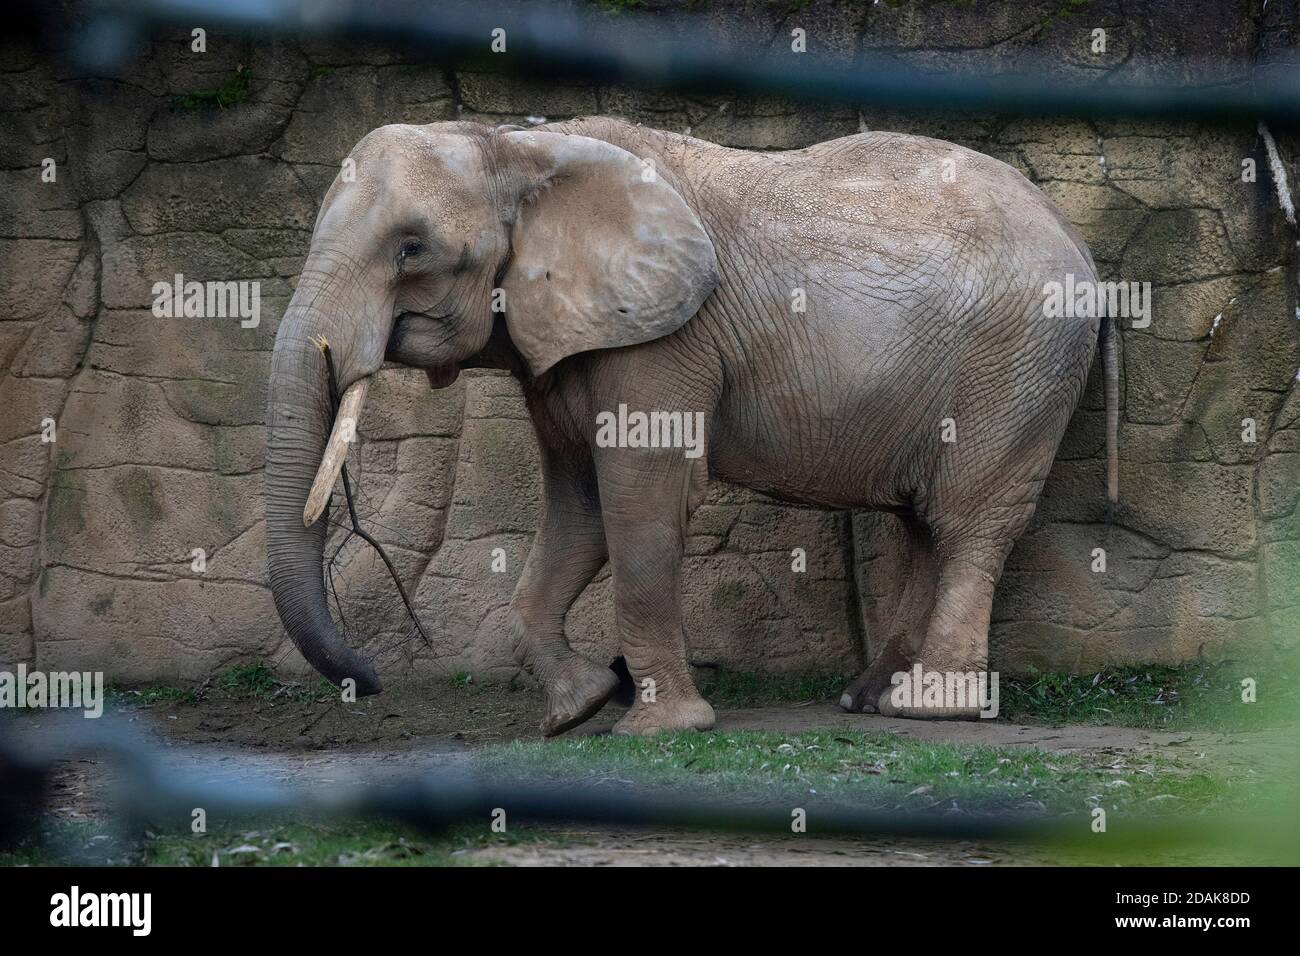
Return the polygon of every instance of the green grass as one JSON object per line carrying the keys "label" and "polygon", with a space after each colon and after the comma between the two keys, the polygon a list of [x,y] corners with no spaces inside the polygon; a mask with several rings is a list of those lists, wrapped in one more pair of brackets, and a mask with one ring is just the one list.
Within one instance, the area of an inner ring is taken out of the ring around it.
{"label": "green grass", "polygon": [[613,780],[652,787],[689,787],[706,792],[784,798],[805,794],[881,809],[1007,810],[1084,815],[1094,806],[1163,814],[1236,805],[1250,797],[1250,783],[1186,767],[1153,755],[1117,757],[1103,765],[1079,756],[1050,753],[1028,748],[1002,748],[923,742],[892,735],[826,731],[797,733],[747,731],[723,733],[684,733],[647,739],[609,736],[540,741],[519,741],[485,748],[475,765],[490,774],[529,774],[550,780],[587,781]]}
{"label": "green grass", "polygon": [[246,102],[250,96],[251,70],[241,65],[219,88],[189,92],[172,97],[170,104],[174,109],[188,111],[231,107]]}
{"label": "green grass", "polygon": [[[1040,858],[1062,862],[1257,862],[1296,857],[1296,812],[1278,817],[1279,797],[1295,800],[1287,779],[1238,767],[1222,769],[1191,750],[1118,754],[1056,754],[1029,748],[1002,748],[924,742],[889,734],[836,731],[790,733],[745,731],[665,735],[655,738],[595,737],[516,742],[486,747],[475,756],[473,771],[501,785],[520,780],[567,782],[584,790],[605,786],[718,797],[744,802],[767,800],[808,808],[811,817],[818,806],[847,805],[886,812],[907,811],[945,815],[1009,812],[1039,816],[1060,823],[1063,843],[1033,845]],[[476,862],[458,851],[529,840],[584,842],[582,827],[556,832],[520,823],[503,836],[491,833],[487,820],[431,837],[385,821],[328,822],[270,817],[198,836],[183,830],[149,835],[125,847],[106,839],[102,823],[56,824],[53,835],[73,852],[57,856],[33,843],[0,855],[0,865],[44,864],[58,861],[210,866],[215,852],[219,865],[441,865]],[[1091,833],[1092,810],[1104,807],[1108,820],[1107,836]],[[1178,827],[1163,834],[1150,825]],[[1030,852],[1007,845],[1010,855]]]}
{"label": "green grass", "polygon": [[214,690],[225,697],[243,700],[261,700],[284,699],[305,703],[322,700],[337,695],[339,691],[322,678],[304,683],[280,679],[265,661],[258,661],[234,666],[204,684],[186,687],[157,683],[138,688],[109,687],[107,693],[107,702],[110,707],[125,709],[148,706],[160,703],[198,704]]}
{"label": "green grass", "polygon": [[612,14],[620,14],[624,12],[641,9],[645,7],[645,0],[594,0],[595,4],[601,8],[604,12]]}
{"label": "green grass", "polygon": [[[1253,662],[1193,663],[1177,666],[1109,667],[1090,675],[1037,674],[1000,680],[1000,717],[1014,721],[1062,724],[1113,725],[1155,729],[1251,730],[1286,724],[1300,718],[1300,678],[1294,665],[1286,660]],[[1256,701],[1251,703],[1242,702],[1242,679],[1256,680]]]}
{"label": "green grass", "polygon": [[253,663],[238,665],[220,674],[215,681],[215,686],[231,696],[242,698],[267,696],[275,690],[280,683],[268,665],[261,661]]}
{"label": "green grass", "polygon": [[43,819],[32,832],[22,834],[15,843],[0,846],[0,867],[72,865],[85,866],[130,865],[140,862],[136,847],[105,821],[83,819],[74,821]]}
{"label": "green grass", "polygon": [[110,687],[106,695],[109,706],[119,708],[126,708],[134,706],[147,706],[163,702],[173,702],[190,704],[198,702],[199,696],[195,689],[161,684],[152,684],[140,688],[130,689]]}
{"label": "green grass", "polygon": [[1055,13],[1056,17],[1070,17],[1080,12],[1087,10],[1092,4],[1093,0],[1065,0]]}
{"label": "green grass", "polygon": [[[1300,780],[1240,767],[1220,768],[1202,754],[1180,751],[1177,759],[1150,753],[1091,755],[1055,754],[1029,748],[1000,748],[928,743],[886,734],[733,732],[680,734],[655,738],[594,737],[499,745],[485,749],[478,765],[484,772],[510,776],[522,774],[591,788],[607,784],[723,795],[742,800],[766,798],[812,809],[821,802],[887,812],[1027,814],[1055,822],[1060,827],[1052,840],[992,845],[1012,858],[1069,864],[1294,865],[1300,858]],[[1093,833],[1093,810],[1106,811],[1107,832]]]}
{"label": "green grass", "polygon": [[[1294,862],[1300,857],[1295,781],[1239,758],[1249,739],[1233,744],[1234,765],[1225,766],[1190,745],[1153,752],[1057,754],[1031,749],[930,743],[889,734],[848,731],[768,732],[746,731],[664,735],[656,738],[580,737],[491,745],[478,752],[473,766],[490,779],[538,778],[590,787],[614,785],[752,800],[797,800],[796,807],[839,802],[886,812],[904,810],[941,814],[1010,811],[1058,818],[1072,842],[1040,849],[1044,859],[1059,862],[1191,863]],[[1106,669],[1094,675],[1039,674],[1000,681],[1002,718],[1026,722],[1102,724],[1185,730],[1240,730],[1284,726],[1298,713],[1300,683],[1290,662],[1271,661]],[[215,851],[220,865],[439,865],[474,862],[459,852],[505,840],[554,839],[553,832],[520,826],[506,836],[492,835],[485,822],[432,838],[390,823],[268,819],[212,834],[162,833],[121,846],[105,838],[102,823],[56,824],[46,830],[77,853],[58,857],[35,843],[0,854],[0,865],[40,864],[63,860],[210,866]],[[281,681],[264,661],[235,666],[196,690],[159,685],[112,693],[125,706],[167,702],[194,703],[210,693],[240,700],[314,699],[337,692],[330,686]],[[828,673],[780,677],[722,671],[701,686],[721,708],[836,699],[848,678]],[[1090,832],[1090,812],[1105,807],[1114,841]],[[1176,837],[1153,835],[1134,824],[1147,819],[1181,827]],[[447,681],[461,694],[487,693],[463,671]],[[1242,677],[1257,680],[1258,702],[1241,703]]]}
{"label": "green grass", "polygon": [[233,667],[219,675],[213,683],[221,692],[238,699],[263,699],[286,698],[301,702],[310,702],[335,696],[340,692],[322,678],[306,684],[295,681],[286,681],[278,678],[268,664],[262,661],[258,661]]}
{"label": "green grass", "polygon": [[[1300,721],[1300,668],[1290,658],[1247,662],[1192,663],[1173,666],[1108,667],[1092,674],[1031,673],[1025,676],[1001,676],[999,719],[1023,723],[1109,725],[1150,729],[1240,731],[1282,726]],[[714,706],[726,709],[809,702],[836,702],[852,677],[834,672],[816,672],[794,675],[765,675],[724,669],[700,680],[700,689]],[[235,699],[289,699],[301,702],[321,701],[339,692],[323,679],[304,683],[281,680],[266,662],[260,661],[233,666],[212,680],[212,688]],[[207,690],[155,684],[136,689],[109,688],[109,704],[116,707],[143,706],[163,702],[196,703]],[[468,671],[460,671],[448,679],[451,686],[463,692],[484,693],[492,688],[477,683]],[[1246,704],[1242,699],[1242,679],[1249,677],[1256,681],[1256,701]]]}
{"label": "green grass", "polygon": [[711,678],[701,681],[700,691],[716,706],[729,707],[760,706],[771,703],[837,700],[852,678],[840,674],[828,672],[793,675],[768,675],[720,670]]}
{"label": "green grass", "polygon": [[487,823],[459,825],[436,837],[387,821],[346,821],[339,823],[312,821],[286,821],[269,818],[241,827],[222,828],[205,834],[181,833],[150,833],[127,845],[101,825],[83,822],[55,824],[15,848],[0,851],[0,866],[99,865],[124,865],[206,867],[217,866],[439,866],[475,864],[464,852],[485,847],[511,845],[546,837],[537,831],[520,830],[494,834]]}
{"label": "green grass", "polygon": [[[999,718],[1020,723],[1110,725],[1149,729],[1234,731],[1274,727],[1300,721],[1300,665],[1289,657],[1269,660],[1116,667],[1081,675],[1032,671],[1025,676],[1000,675]],[[782,676],[722,670],[700,682],[700,690],[716,707],[751,707],[808,701],[835,702],[853,677],[828,671]],[[1242,702],[1242,679],[1249,677],[1256,681],[1256,701]]]}
{"label": "green grass", "polygon": [[340,824],[296,822],[250,830],[230,830],[204,835],[160,835],[145,844],[142,862],[148,865],[181,866],[211,866],[215,853],[219,866],[445,866],[473,862],[461,859],[463,851],[494,845],[510,845],[527,837],[509,833],[493,834],[486,821],[481,825],[461,825],[441,836],[430,836],[402,826],[381,821],[357,821]]}

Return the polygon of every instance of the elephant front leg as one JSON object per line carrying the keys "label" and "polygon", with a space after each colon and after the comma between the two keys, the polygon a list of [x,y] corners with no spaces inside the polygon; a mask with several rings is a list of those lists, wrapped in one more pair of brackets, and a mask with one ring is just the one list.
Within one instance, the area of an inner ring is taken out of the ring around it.
{"label": "elephant front leg", "polygon": [[512,600],[515,659],[533,673],[543,688],[546,708],[540,729],[545,736],[557,735],[587,720],[599,710],[618,688],[618,678],[614,671],[572,650],[564,633],[564,618],[569,608],[605,563],[607,552],[591,461],[574,464],[553,451],[543,450],[543,518]]}
{"label": "elephant front leg", "polygon": [[613,577],[615,611],[625,659],[634,684],[635,700],[629,712],[614,726],[614,734],[651,735],[662,731],[707,730],[714,725],[714,711],[696,690],[688,671],[682,617],[680,586],[684,536],[694,493],[692,463],[668,452],[644,450],[615,453],[600,468],[602,507]]}

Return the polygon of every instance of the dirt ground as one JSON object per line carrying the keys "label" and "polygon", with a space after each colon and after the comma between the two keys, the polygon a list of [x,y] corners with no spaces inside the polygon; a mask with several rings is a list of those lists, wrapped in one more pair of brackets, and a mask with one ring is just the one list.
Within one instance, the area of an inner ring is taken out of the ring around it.
{"label": "dirt ground", "polygon": [[[538,727],[543,711],[541,695],[528,689],[510,690],[503,687],[451,687],[443,685],[392,687],[383,694],[345,706],[336,701],[303,701],[291,695],[261,699],[237,699],[209,695],[197,703],[164,701],[132,710],[130,720],[158,729],[165,738],[179,742],[274,750],[328,751],[361,748],[401,752],[409,742],[438,742],[450,749],[523,739],[542,739]],[[929,722],[845,712],[831,702],[800,702],[741,708],[718,706],[716,730],[802,731],[835,729],[890,733],[917,740],[993,746],[1030,746],[1051,752],[1069,753],[1110,749],[1133,751],[1193,746],[1227,752],[1240,734],[1171,732],[1109,726],[1034,726],[1001,721]],[[567,736],[607,734],[623,711],[612,704]]]}
{"label": "dirt ground", "polygon": [[[335,701],[306,701],[294,694],[239,700],[210,695],[196,703],[166,701],[128,709],[118,716],[162,749],[164,767],[197,784],[235,777],[248,784],[389,786],[422,772],[469,767],[479,746],[519,739],[540,739],[541,700],[534,691],[442,686],[396,688],[346,707]],[[805,837],[793,840],[705,833],[586,827],[551,827],[543,840],[460,851],[473,858],[517,865],[986,865],[1052,862],[1031,850],[967,842],[830,840]],[[718,730],[806,731],[836,729],[892,733],[917,740],[1034,748],[1112,762],[1117,755],[1169,754],[1206,755],[1231,767],[1240,755],[1242,734],[1163,732],[1104,726],[1030,726],[998,721],[929,723],[845,713],[829,702],[719,710]],[[65,821],[102,819],[113,772],[100,757],[84,756],[66,764],[55,780],[54,814]],[[573,734],[606,734],[621,712],[611,706]],[[1285,734],[1263,742],[1281,758],[1292,751]],[[23,719],[23,730],[39,734],[42,716]],[[1251,732],[1252,751],[1258,753],[1261,733]]]}

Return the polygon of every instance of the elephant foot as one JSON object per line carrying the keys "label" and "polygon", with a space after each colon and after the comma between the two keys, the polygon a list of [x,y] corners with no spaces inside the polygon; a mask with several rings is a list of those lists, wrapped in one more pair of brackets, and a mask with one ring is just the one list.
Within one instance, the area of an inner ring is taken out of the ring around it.
{"label": "elephant foot", "polygon": [[544,736],[549,737],[560,734],[584,722],[596,713],[619,688],[619,677],[612,669],[597,664],[575,653],[571,658],[543,680],[546,709],[540,728]]}
{"label": "elephant foot", "polygon": [[666,700],[661,696],[655,702],[648,702],[638,699],[626,715],[615,724],[611,733],[627,736],[650,736],[663,732],[676,732],[692,730],[702,731],[712,729],[716,720],[713,708],[703,698],[696,695],[675,700]]}
{"label": "elephant foot", "polygon": [[881,677],[875,674],[869,668],[846,688],[839,701],[839,706],[844,710],[851,713],[874,713],[878,711],[877,702],[883,692],[890,688],[888,675]]}
{"label": "elephant foot", "polygon": [[894,648],[890,647],[876,657],[863,673],[858,676],[844,691],[839,701],[840,707],[849,713],[875,713],[878,709],[878,701],[882,693],[892,688],[892,676],[900,670],[905,670],[910,666],[905,659],[898,654]]}
{"label": "elephant foot", "polygon": [[876,710],[883,716],[922,720],[981,720],[981,710],[977,707],[939,706],[935,705],[909,706],[899,706],[893,701],[895,688],[891,686],[882,691],[877,699]]}

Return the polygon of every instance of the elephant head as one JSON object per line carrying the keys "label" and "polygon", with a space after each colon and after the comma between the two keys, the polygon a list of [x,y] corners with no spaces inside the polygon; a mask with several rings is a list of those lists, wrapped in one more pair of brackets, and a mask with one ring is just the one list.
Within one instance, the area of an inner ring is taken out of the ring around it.
{"label": "elephant head", "polygon": [[[265,489],[269,581],[282,623],[307,661],[335,685],[351,677],[360,696],[382,689],[374,668],[343,642],[327,610],[322,563],[327,523],[319,521],[344,460],[351,429],[361,414],[367,383],[386,358],[425,369],[434,388],[452,383],[460,368],[484,364],[512,367],[526,380],[560,372],[556,364],[578,352],[632,345],[670,334],[690,318],[716,284],[716,255],[701,223],[677,192],[637,156],[598,139],[541,130],[500,130],[467,123],[386,126],[371,132],[356,146],[323,200],[299,283],[278,329],[270,371]],[[320,340],[328,341],[342,399],[335,422]]]}

